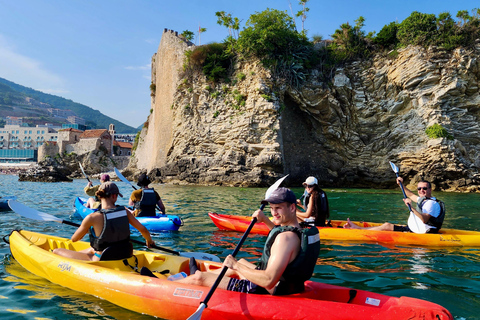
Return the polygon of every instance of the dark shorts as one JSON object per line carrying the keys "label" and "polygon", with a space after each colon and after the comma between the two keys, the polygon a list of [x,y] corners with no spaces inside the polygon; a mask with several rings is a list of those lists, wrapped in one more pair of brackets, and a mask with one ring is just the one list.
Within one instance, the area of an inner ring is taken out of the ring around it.
{"label": "dark shorts", "polygon": [[408,226],[398,225],[394,225],[393,227],[393,231],[400,232],[411,232],[411,231]]}
{"label": "dark shorts", "polygon": [[268,292],[264,289],[265,288],[260,287],[246,279],[241,279],[231,278],[228,283],[227,290],[237,292],[255,294],[264,294]]}

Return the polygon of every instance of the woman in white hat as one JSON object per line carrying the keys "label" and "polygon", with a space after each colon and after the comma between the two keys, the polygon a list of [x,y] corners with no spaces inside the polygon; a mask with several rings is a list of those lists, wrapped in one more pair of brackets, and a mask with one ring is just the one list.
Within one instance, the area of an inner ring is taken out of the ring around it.
{"label": "woman in white hat", "polygon": [[320,226],[322,227],[326,225],[326,221],[329,217],[329,208],[327,196],[323,190],[319,188],[318,184],[318,180],[314,177],[310,175],[303,184],[305,188],[305,194],[303,205],[300,200],[297,200],[297,206],[301,207],[304,211],[297,209],[296,213],[298,221],[302,222],[306,220],[306,222],[314,220],[316,226]]}

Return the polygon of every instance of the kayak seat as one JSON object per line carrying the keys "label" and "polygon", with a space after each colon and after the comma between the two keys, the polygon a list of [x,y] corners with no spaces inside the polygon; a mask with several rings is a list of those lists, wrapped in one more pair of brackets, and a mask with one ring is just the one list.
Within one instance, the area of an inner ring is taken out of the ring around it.
{"label": "kayak seat", "polygon": [[130,242],[127,246],[123,242],[122,244],[114,245],[111,246],[106,248],[102,253],[100,257],[100,261],[104,261],[119,260],[126,259],[132,257],[133,253],[133,246]]}

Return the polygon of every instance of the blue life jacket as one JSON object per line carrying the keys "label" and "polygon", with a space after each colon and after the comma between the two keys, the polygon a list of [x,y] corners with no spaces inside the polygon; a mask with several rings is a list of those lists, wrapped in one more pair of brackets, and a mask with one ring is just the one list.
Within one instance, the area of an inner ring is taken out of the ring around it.
{"label": "blue life jacket", "polygon": [[283,295],[297,293],[304,291],[304,282],[310,279],[313,273],[320,250],[320,241],[318,229],[316,227],[312,227],[301,229],[289,226],[275,226],[270,232],[267,238],[262,256],[261,256],[259,265],[256,268],[260,270],[265,270],[267,266],[270,255],[271,248],[278,234],[288,231],[295,232],[299,237],[301,241],[301,247],[297,256],[292,262],[288,264],[274,291],[273,295]]}
{"label": "blue life jacket", "polygon": [[93,228],[90,228],[90,245],[97,251],[104,251],[107,247],[124,242],[127,246],[130,239],[130,231],[128,217],[125,208],[121,206],[117,206],[115,209],[99,210],[99,212],[103,214],[104,220],[103,228],[99,236],[97,237]]}
{"label": "blue life jacket", "polygon": [[135,203],[135,208],[140,210],[140,211],[137,216],[138,217],[156,216],[156,210],[155,212],[157,201],[155,190],[152,188],[142,188],[142,195],[141,200]]}
{"label": "blue life jacket", "polygon": [[440,213],[438,217],[431,216],[426,224],[434,227],[437,228],[437,231],[441,229],[445,216],[445,205],[443,201],[435,199],[424,197],[420,197],[417,202],[417,211],[419,212],[423,212],[422,208],[426,200],[436,201],[439,204],[440,208]]}

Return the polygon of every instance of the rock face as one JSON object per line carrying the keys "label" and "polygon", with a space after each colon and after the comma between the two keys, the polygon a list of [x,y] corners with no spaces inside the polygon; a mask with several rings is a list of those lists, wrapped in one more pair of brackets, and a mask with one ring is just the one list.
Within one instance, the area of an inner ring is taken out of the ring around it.
{"label": "rock face", "polygon": [[[313,70],[305,84],[298,90],[287,87],[280,88],[273,86],[271,76],[256,60],[239,63],[230,84],[211,84],[200,74],[192,82],[185,82],[180,75],[185,51],[193,47],[168,30],[163,34],[159,49],[152,61],[152,80],[157,89],[152,99],[152,111],[141,134],[138,147],[128,169],[132,173],[147,171],[151,177],[164,182],[183,184],[254,186],[267,185],[283,174],[290,174],[289,185],[299,184],[309,175],[315,175],[323,186],[362,187],[384,187],[395,186],[395,176],[387,161],[392,161],[401,169],[401,173],[412,185],[424,178],[431,181],[437,190],[458,191],[480,191],[480,157],[480,129],[478,121],[480,114],[480,44],[473,50],[459,49],[448,53],[437,48],[410,47],[388,54],[380,54],[369,60],[353,62],[337,69],[331,83],[322,83],[317,72]],[[452,141],[445,138],[429,139],[425,132],[426,128],[436,123],[441,124],[453,137]]]}

